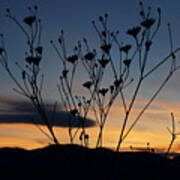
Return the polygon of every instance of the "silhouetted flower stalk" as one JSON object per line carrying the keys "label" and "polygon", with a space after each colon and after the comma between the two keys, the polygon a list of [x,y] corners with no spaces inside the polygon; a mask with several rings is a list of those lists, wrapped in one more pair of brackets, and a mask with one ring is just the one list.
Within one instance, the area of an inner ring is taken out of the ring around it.
{"label": "silhouetted flower stalk", "polygon": [[37,18],[37,10],[38,10],[37,6],[34,6],[34,8],[29,7],[28,9],[29,9],[31,15],[24,18],[23,22],[25,26],[17,20],[15,16],[14,17],[9,9],[7,9],[7,17],[13,21],[18,26],[25,36],[27,41],[27,50],[25,53],[25,66],[21,65],[21,63],[17,62],[16,63],[17,68],[20,70],[21,74],[22,81],[21,81],[16,77],[11,69],[10,69],[8,61],[8,57],[7,53],[5,49],[4,40],[3,36],[1,34],[1,43],[2,49],[0,55],[1,61],[0,59],[1,64],[7,72],[12,80],[13,80],[17,87],[13,90],[29,99],[38,113],[39,113],[41,120],[46,126],[49,132],[49,134],[42,130],[36,122],[35,125],[51,140],[58,145],[58,141],[55,135],[53,129],[53,127],[54,115],[51,120],[47,118],[46,110],[42,95],[42,91],[44,82],[44,78],[43,74],[39,79],[40,73],[40,63],[42,58],[43,48],[41,45],[41,20]]}
{"label": "silhouetted flower stalk", "polygon": [[[111,56],[111,49],[116,38],[119,33],[119,31],[113,32],[109,29],[107,22],[108,16],[106,13],[103,18],[101,15],[99,18],[100,23],[102,26],[102,28],[98,28],[95,21],[92,21],[93,26],[95,29],[97,33],[100,40],[100,45],[101,53],[96,55],[96,58],[92,59],[94,60],[88,61],[82,56],[81,55],[82,62],[89,75],[89,77],[91,80],[94,89],[90,91],[91,96],[93,96],[93,102],[91,108],[94,113],[94,116],[99,129],[96,145],[96,147],[101,147],[103,144],[102,140],[103,136],[103,131],[108,115],[113,104],[118,95],[121,91],[126,85],[129,85],[128,78],[128,71],[130,64],[130,60],[128,60],[128,53],[131,47],[132,46],[128,45],[123,49],[122,47],[122,51],[125,51],[127,59],[127,63],[125,60],[124,66],[123,73],[120,72],[121,71],[122,67],[121,68],[122,64],[120,65],[120,69],[119,69],[115,66],[114,62]],[[110,84],[108,88],[102,87],[102,82],[105,77],[106,77],[107,71],[108,65],[112,71],[113,75],[113,79],[112,84]],[[85,40],[85,43],[87,47],[87,40]],[[87,48],[87,51],[89,51],[89,48]],[[120,71],[119,76],[118,73]]]}
{"label": "silhouetted flower stalk", "polygon": [[[156,20],[154,18],[150,17],[151,15],[151,8],[148,8],[148,12],[146,14],[141,1],[140,5],[142,9],[141,10],[140,14],[142,18],[142,20],[141,24],[142,28],[141,38],[137,38],[137,35],[134,34],[141,31],[136,29],[136,28],[128,30],[127,34],[131,36],[135,39],[136,47],[137,51],[135,52],[138,56],[139,68],[139,76],[137,79],[137,83],[133,93],[132,92],[132,97],[128,106],[127,107],[126,101],[124,96],[122,97],[124,93],[124,91],[121,92],[121,97],[123,101],[124,108],[125,114],[124,119],[121,130],[117,147],[116,151],[117,150],[118,152],[122,143],[140,119],[141,117],[151,104],[164,87],[167,83],[174,73],[174,72],[180,68],[180,66],[177,66],[176,63],[175,55],[180,49],[180,48],[173,50],[173,41],[171,33],[171,29],[169,25],[168,31],[169,29],[170,47],[170,54],[168,55],[158,63],[153,66],[151,70],[146,70],[147,62],[148,62],[148,58],[153,42],[153,40],[157,33],[159,29],[161,20],[161,11],[159,7],[157,11],[158,13],[158,21],[156,27],[155,24]],[[169,72],[167,74],[165,78],[161,83],[159,87],[152,95],[142,109],[135,119],[133,121],[127,129],[127,124],[130,115],[135,103],[141,87],[145,79],[154,72],[158,70],[161,66],[167,62],[169,60],[171,60]],[[153,26],[155,26],[154,28],[153,30]],[[118,45],[119,47],[119,43],[117,43]]]}
{"label": "silhouetted flower stalk", "polygon": [[[92,22],[95,29],[100,39],[100,49],[101,51],[98,55],[96,50],[89,47],[88,42],[86,38],[83,39],[83,45],[80,41],[74,49],[73,55],[67,57],[67,53],[65,49],[65,43],[64,34],[61,30],[60,36],[58,40],[60,46],[59,50],[52,40],[52,45],[57,53],[61,61],[63,69],[62,74],[60,78],[60,85],[58,85],[60,96],[65,108],[67,112],[71,112],[74,108],[78,111],[78,115],[83,117],[81,124],[81,132],[79,138],[82,144],[84,138],[84,140],[84,144],[88,144],[85,141],[88,137],[86,133],[84,124],[89,111],[92,110],[96,119],[97,124],[99,127],[99,133],[96,145],[97,147],[102,146],[102,134],[103,130],[106,120],[114,101],[123,87],[128,85],[131,81],[127,82],[128,77],[128,70],[131,62],[126,62],[126,67],[123,75],[121,74],[118,78],[117,70],[111,57],[111,50],[113,41],[115,36],[117,36],[119,32],[114,33],[109,30],[107,24],[107,20],[108,16],[106,13],[103,17],[99,17],[100,24],[102,25],[102,31],[97,27],[95,21]],[[83,98],[79,97],[75,98],[73,90],[73,84],[75,76],[76,69],[79,63],[81,63],[89,76],[89,80],[83,83],[82,86],[88,90],[89,94],[89,98]],[[107,68],[109,64],[114,76],[113,84],[110,84],[110,87],[107,88],[101,87],[102,81]],[[69,135],[72,144],[79,127],[72,135],[72,130],[71,126],[69,128]],[[127,46],[127,51],[131,48],[131,47]],[[70,126],[72,119],[70,117]],[[128,58],[128,51],[127,53],[127,56]]]}
{"label": "silhouetted flower stalk", "polygon": [[166,153],[165,155],[168,156],[169,153],[178,135],[180,135],[180,132],[176,132],[175,121],[174,115],[175,114],[171,113],[172,127],[171,131],[167,126],[168,133],[169,132],[171,135],[171,140]]}
{"label": "silhouetted flower stalk", "polygon": [[[92,96],[88,99],[81,95],[82,96],[77,96],[75,92],[74,91],[73,84],[74,86],[74,81],[76,81],[76,76],[77,68],[79,63],[79,59],[81,51],[81,43],[82,42],[78,41],[77,46],[75,46],[73,50],[73,54],[69,56],[67,54],[65,43],[64,32],[62,31],[61,30],[60,35],[58,41],[60,48],[57,48],[57,47],[53,41],[51,41],[51,43],[56,52],[60,59],[62,67],[63,68],[62,73],[60,76],[60,84],[58,84],[58,88],[61,100],[63,104],[65,111],[69,113],[69,133],[70,143],[74,143],[74,140],[80,129],[81,129],[79,139],[81,142],[81,144],[87,146],[89,141],[88,142],[89,137],[85,130],[85,123],[89,110],[91,103],[93,97]],[[95,54],[94,52],[89,52],[83,57],[88,61],[90,61],[94,58]],[[83,87],[89,90],[90,90],[92,83],[88,81],[82,84],[82,88]],[[79,118],[80,122],[79,127],[75,128],[71,125],[75,122],[72,121],[77,121]]]}

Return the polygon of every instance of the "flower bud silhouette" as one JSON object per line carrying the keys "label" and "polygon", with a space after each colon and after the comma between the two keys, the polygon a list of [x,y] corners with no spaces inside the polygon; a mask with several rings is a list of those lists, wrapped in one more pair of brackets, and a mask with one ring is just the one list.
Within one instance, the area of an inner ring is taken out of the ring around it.
{"label": "flower bud silhouette", "polygon": [[32,26],[33,23],[35,22],[36,18],[35,16],[27,16],[29,17],[25,17],[23,21],[24,21],[27,25]]}

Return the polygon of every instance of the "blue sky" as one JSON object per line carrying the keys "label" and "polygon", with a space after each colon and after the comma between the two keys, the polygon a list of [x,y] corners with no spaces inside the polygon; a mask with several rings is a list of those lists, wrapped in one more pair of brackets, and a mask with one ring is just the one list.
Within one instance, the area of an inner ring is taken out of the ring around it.
{"label": "blue sky", "polygon": [[[139,12],[140,9],[137,1],[128,0],[124,1],[115,1],[101,0],[97,1],[93,0],[90,1],[86,0],[77,0],[76,2],[68,0],[52,0],[54,1],[46,0],[41,1],[39,0],[20,0],[16,1],[10,0],[1,0],[0,5],[0,31],[4,33],[10,61],[23,61],[24,55],[24,39],[22,34],[16,26],[5,15],[6,8],[10,8],[15,16],[21,21],[27,14],[27,7],[35,5],[39,5],[39,14],[42,19],[43,25],[43,44],[45,48],[44,55],[44,62],[42,66],[47,79],[52,84],[51,87],[55,87],[57,78],[59,72],[58,59],[49,42],[51,39],[56,40],[58,37],[60,29],[64,29],[66,35],[67,45],[70,50],[76,42],[84,37],[88,38],[92,46],[98,43],[96,34],[91,24],[91,20],[97,20],[99,16],[107,12],[110,16],[110,24],[113,29],[120,29],[120,40],[123,41],[128,39],[125,33],[128,28],[140,23]],[[173,3],[167,0],[161,0],[157,1],[153,0],[144,0],[145,7],[152,6],[153,8],[153,14],[156,14],[156,7],[162,7],[162,24],[157,42],[157,48],[155,44],[154,52],[152,54],[152,59],[159,57],[164,57],[165,52],[169,50],[167,33],[167,23],[171,22],[174,36],[175,48],[180,44],[180,37],[178,36],[180,29],[179,20],[179,13],[178,8],[180,4],[179,0],[174,0]],[[0,93],[11,93],[11,82],[2,71],[3,74],[0,79],[0,83],[5,85]],[[56,88],[51,89],[51,91],[56,92]]]}
{"label": "blue sky", "polygon": [[[109,23],[112,29],[119,29],[120,33],[119,37],[120,41],[131,42],[125,33],[127,29],[136,25],[140,22],[139,12],[140,10],[139,5],[139,1],[125,0],[127,1],[115,1],[101,0],[97,1],[93,0],[89,1],[80,0],[76,1],[64,0],[59,1],[57,0],[49,1],[51,0],[20,0],[16,1],[12,0],[0,0],[0,30],[5,36],[6,47],[8,51],[10,64],[15,73],[19,73],[14,65],[15,61],[22,62],[24,61],[24,55],[25,47],[24,49],[25,40],[23,35],[15,24],[10,21],[6,16],[6,8],[10,8],[13,14],[21,21],[28,13],[27,7],[37,5],[39,6],[39,15],[42,19],[43,27],[43,38],[42,38],[44,49],[42,66],[42,71],[45,75],[45,78],[47,82],[47,87],[45,87],[45,96],[49,98],[49,100],[53,100],[57,99],[58,95],[56,86],[61,68],[59,63],[59,59],[48,41],[52,40],[57,40],[60,30],[64,29],[66,37],[67,47],[70,53],[71,50],[78,40],[82,40],[83,37],[87,37],[92,47],[98,44],[97,36],[90,21],[95,20],[97,21],[99,16],[105,13],[109,13]],[[153,0],[144,0],[145,7],[152,6],[152,10],[155,17],[157,15],[156,11],[157,7],[161,7],[162,11],[162,24],[151,55],[152,62],[157,60],[163,57],[169,53],[169,44],[167,26],[169,22],[172,24],[172,29],[174,40],[174,47],[178,47],[180,44],[180,38],[179,34],[180,30],[179,17],[179,8],[180,3],[178,0],[174,0],[173,3],[167,0],[161,0],[157,1]],[[0,67],[1,74],[0,83],[3,84],[0,93],[1,96],[16,95],[12,89],[14,86],[12,82],[2,68]],[[171,99],[179,99],[178,95],[180,88],[178,81],[179,73],[176,73],[177,75],[173,77],[165,92],[173,92]],[[159,73],[152,77],[150,83],[144,84],[148,88],[159,83],[160,73]],[[160,71],[163,72],[164,68]],[[116,56],[116,51],[114,55]],[[82,73],[80,75],[81,78]]]}

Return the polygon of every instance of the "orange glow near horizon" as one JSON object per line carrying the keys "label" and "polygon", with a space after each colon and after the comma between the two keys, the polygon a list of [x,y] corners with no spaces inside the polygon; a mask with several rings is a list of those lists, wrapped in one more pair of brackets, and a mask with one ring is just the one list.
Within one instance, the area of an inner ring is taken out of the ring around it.
{"label": "orange glow near horizon", "polygon": [[[178,102],[166,102],[158,100],[153,103],[153,104],[146,112],[139,121],[135,127],[126,139],[122,145],[122,149],[129,150],[130,146],[143,148],[147,148],[147,142],[149,142],[151,147],[156,149],[159,151],[166,150],[171,140],[171,136],[168,132],[166,128],[171,126],[171,121],[170,112],[174,112],[176,123],[176,127],[177,131],[180,130],[178,121],[180,112],[178,108]],[[52,142],[43,134],[39,131],[35,125],[31,124],[21,124],[15,123],[13,124],[0,124],[0,147],[21,147],[27,149],[32,149],[45,146]],[[103,133],[103,143],[104,147],[115,149],[116,145],[117,145],[123,119],[124,113],[123,108],[119,106],[113,106],[107,120]],[[55,133],[58,138],[60,143],[65,144],[69,143],[68,128],[55,127],[54,129]],[[140,101],[137,101],[136,105],[131,114],[129,118],[128,128],[133,121],[137,116],[146,100],[145,98],[140,97]],[[95,147],[98,134],[98,126],[94,127],[88,128],[86,130],[90,137],[89,142],[90,147]],[[171,151],[180,152],[180,142],[177,137],[177,139],[175,142]],[[74,143],[80,144],[78,133]],[[41,126],[44,131],[48,132],[45,126]],[[89,118],[93,118],[92,112],[89,113]]]}
{"label": "orange glow near horizon", "polygon": [[[51,141],[41,133],[34,125],[20,124],[0,124],[0,147],[19,147],[27,149],[33,149],[42,147],[47,146]],[[123,144],[121,150],[130,150],[129,147],[131,146],[141,148],[146,148],[147,142],[150,142],[150,147],[155,148],[157,152],[164,151],[166,150],[171,138],[167,132],[168,131],[153,132],[139,129],[135,128],[131,134],[128,137]],[[115,124],[110,124],[105,127],[104,132],[103,141],[104,147],[115,149],[116,145],[117,145],[120,129],[119,125]],[[55,132],[61,144],[65,144],[69,143],[68,132],[68,128],[54,128]],[[98,133],[98,127],[87,128],[87,133],[89,134],[90,140],[89,138],[90,147],[95,147],[96,140]],[[179,141],[176,141],[172,149],[172,152],[179,152],[180,148]],[[74,143],[79,144],[78,135]],[[45,130],[47,128],[41,127]]]}

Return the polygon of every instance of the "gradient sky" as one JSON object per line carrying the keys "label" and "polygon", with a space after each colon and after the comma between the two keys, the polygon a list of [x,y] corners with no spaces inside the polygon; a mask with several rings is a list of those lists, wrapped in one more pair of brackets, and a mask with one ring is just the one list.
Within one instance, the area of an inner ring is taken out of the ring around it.
{"label": "gradient sky", "polygon": [[[126,41],[127,37],[125,33],[127,29],[132,27],[140,22],[138,1],[134,0],[111,0],[78,0],[74,1],[66,0],[0,0],[0,32],[5,35],[6,47],[9,54],[9,60],[15,73],[17,73],[14,64],[15,61],[23,62],[24,58],[24,37],[15,24],[11,22],[5,15],[6,8],[10,8],[20,21],[27,15],[27,7],[30,6],[38,5],[39,9],[39,14],[42,19],[43,25],[43,40],[44,52],[42,66],[42,71],[45,75],[46,83],[44,95],[49,102],[53,102],[59,98],[58,92],[56,86],[60,72],[59,59],[48,41],[52,40],[56,40],[61,29],[64,29],[66,37],[68,49],[72,49],[78,40],[86,37],[89,41],[91,46],[97,46],[97,36],[91,24],[91,20],[97,20],[99,16],[105,13],[109,14],[109,19],[112,29],[119,29],[121,33],[119,37],[121,41]],[[171,139],[165,127],[170,126],[170,112],[174,112],[177,122],[180,120],[180,112],[179,108],[180,100],[180,81],[179,83],[180,72],[177,72],[161,93],[158,98],[153,104],[130,135],[124,144],[125,148],[131,145],[143,147],[146,146],[146,142],[150,142],[153,147],[165,148]],[[156,15],[156,7],[162,7],[162,24],[157,38],[151,56],[153,62],[166,56],[169,52],[169,46],[167,24],[170,22],[172,26],[172,31],[174,39],[174,47],[180,47],[180,17],[179,10],[180,4],[179,0],[173,0],[173,2],[168,0],[144,0],[145,7],[152,6],[154,15]],[[0,146],[19,146],[30,148],[48,144],[48,140],[31,124],[0,124]],[[122,110],[117,101],[113,107],[109,117],[105,132],[105,145],[111,147],[115,147],[118,139],[121,123],[119,115]],[[135,115],[153,89],[158,85],[165,72],[165,67],[153,76],[148,79],[149,81],[143,85],[145,90],[141,92],[133,115]],[[0,89],[0,98],[17,100],[17,101],[25,99],[18,95],[12,90],[14,85],[7,75],[5,71],[0,67],[1,74],[0,79],[1,88]],[[64,143],[68,143],[67,134],[67,129],[61,128],[56,128],[57,133]],[[89,129],[90,136],[92,140],[91,142],[92,146],[97,132],[95,127]],[[83,71],[79,75],[80,82],[85,80],[82,77]],[[176,141],[176,149],[180,148],[180,141]],[[4,103],[0,102],[1,111],[5,107]],[[6,103],[6,109],[10,108]],[[78,92],[78,84],[76,88]]]}

